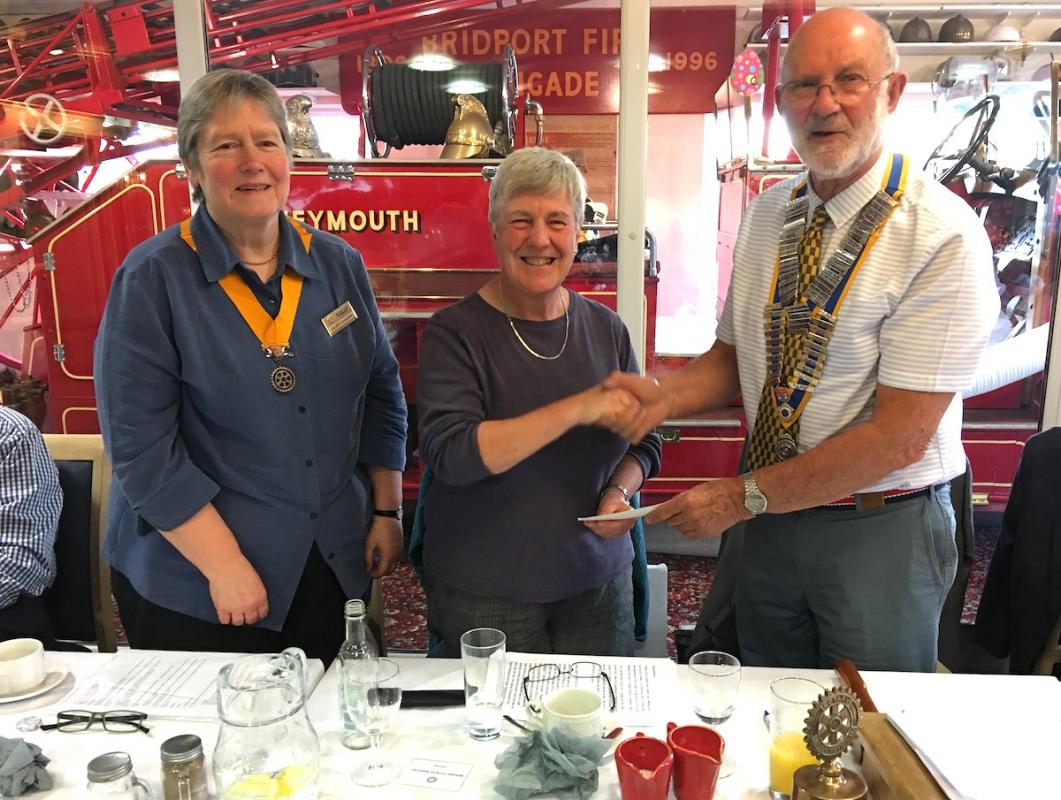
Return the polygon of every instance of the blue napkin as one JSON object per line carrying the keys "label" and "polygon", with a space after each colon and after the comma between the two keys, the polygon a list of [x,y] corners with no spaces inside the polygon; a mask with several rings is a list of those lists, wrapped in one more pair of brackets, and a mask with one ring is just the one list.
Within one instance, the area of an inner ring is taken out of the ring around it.
{"label": "blue napkin", "polygon": [[538,794],[554,793],[563,800],[587,800],[598,788],[598,764],[613,742],[599,737],[577,737],[560,728],[549,731],[537,730],[517,740],[494,760],[499,772],[494,789],[508,800],[524,800]]}
{"label": "blue napkin", "polygon": [[53,780],[44,767],[50,762],[38,746],[26,742],[22,739],[9,739],[0,737],[0,797],[16,797],[31,789],[46,791],[52,788]]}

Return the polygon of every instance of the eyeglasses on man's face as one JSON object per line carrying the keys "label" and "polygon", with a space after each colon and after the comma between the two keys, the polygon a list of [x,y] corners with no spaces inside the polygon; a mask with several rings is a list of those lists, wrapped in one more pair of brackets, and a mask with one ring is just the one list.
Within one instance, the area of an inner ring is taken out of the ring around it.
{"label": "eyeglasses on man's face", "polygon": [[[531,686],[544,684],[551,681],[557,681],[564,675],[570,675],[573,680],[603,680],[608,690],[610,701],[610,710],[614,711],[616,707],[616,698],[612,684],[608,675],[599,663],[586,661],[578,661],[567,665],[549,664],[541,664],[531,667],[523,680],[523,686],[525,697],[528,702],[532,699],[530,690]],[[536,689],[535,695],[540,694],[540,689]]]}
{"label": "eyeglasses on man's face", "polygon": [[809,80],[795,80],[782,84],[780,91],[782,97],[790,103],[805,104],[814,101],[822,88],[828,88],[838,102],[853,102],[866,96],[871,88],[878,85],[892,77],[896,73],[890,72],[877,79],[871,79],[859,73],[844,73],[838,76],[831,82],[821,82]]}
{"label": "eyeglasses on man's face", "polygon": [[129,733],[138,732],[149,733],[150,729],[142,724],[147,715],[143,712],[128,710],[117,710],[101,712],[94,712],[86,710],[69,710],[58,712],[56,723],[40,725],[40,730],[57,730],[61,732],[73,733],[87,730],[99,722],[107,733]]}

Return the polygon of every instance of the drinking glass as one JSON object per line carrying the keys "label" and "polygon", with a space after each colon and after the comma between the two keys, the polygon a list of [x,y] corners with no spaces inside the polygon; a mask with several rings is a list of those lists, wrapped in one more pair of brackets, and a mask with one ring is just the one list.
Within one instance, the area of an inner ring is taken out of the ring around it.
{"label": "drinking glass", "polygon": [[357,708],[358,728],[370,738],[370,748],[366,752],[364,760],[355,768],[352,777],[355,782],[365,787],[375,787],[388,784],[398,776],[400,769],[387,756],[382,746],[382,735],[388,728],[399,710],[402,692],[399,683],[399,668],[395,661],[384,658],[359,659],[350,665],[347,702]]}
{"label": "drinking glass", "polygon": [[469,735],[475,740],[490,740],[500,736],[502,717],[501,713],[504,694],[506,637],[502,631],[490,628],[480,628],[466,631],[461,638],[461,648]]}
{"label": "drinking glass", "polygon": [[[700,719],[712,726],[719,726],[731,717],[735,710],[741,680],[741,665],[737,657],[721,651],[701,651],[690,657],[689,664],[693,674],[694,698],[694,711]],[[736,771],[736,762],[727,754],[723,758],[719,773],[720,778],[728,777]]]}
{"label": "drinking glass", "polygon": [[821,685],[808,679],[795,677],[784,677],[772,681],[770,688],[770,748],[769,752],[770,796],[773,800],[791,800],[794,774],[801,766],[817,764],[817,760],[807,749],[803,736],[806,719],[812,705],[825,690]]}

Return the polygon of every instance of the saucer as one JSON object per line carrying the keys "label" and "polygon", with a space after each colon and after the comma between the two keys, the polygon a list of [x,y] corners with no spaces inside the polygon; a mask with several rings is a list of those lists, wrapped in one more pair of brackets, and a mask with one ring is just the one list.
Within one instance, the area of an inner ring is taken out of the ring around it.
{"label": "saucer", "polygon": [[0,694],[0,704],[14,702],[35,697],[52,689],[59,685],[67,675],[70,670],[62,663],[48,661],[45,665],[46,673],[42,682],[31,688],[17,693]]}

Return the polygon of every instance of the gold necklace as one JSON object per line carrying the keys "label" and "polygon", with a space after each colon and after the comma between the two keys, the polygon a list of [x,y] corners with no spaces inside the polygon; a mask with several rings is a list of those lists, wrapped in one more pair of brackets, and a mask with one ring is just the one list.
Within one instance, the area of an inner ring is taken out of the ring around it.
{"label": "gold necklace", "polygon": [[279,249],[279,244],[272,255],[272,256],[262,261],[251,261],[246,259],[242,259],[244,264],[247,266],[260,266],[268,264],[277,258]]}
{"label": "gold necklace", "polygon": [[565,351],[569,336],[570,321],[568,304],[561,299],[564,307],[565,321],[565,334],[562,346],[556,354],[551,356],[543,355],[537,352],[529,346],[520,334],[517,329],[512,318],[508,314],[500,278],[499,277],[498,282],[499,295],[502,306],[502,310],[516,338],[526,351],[536,358],[549,361],[558,359]]}

